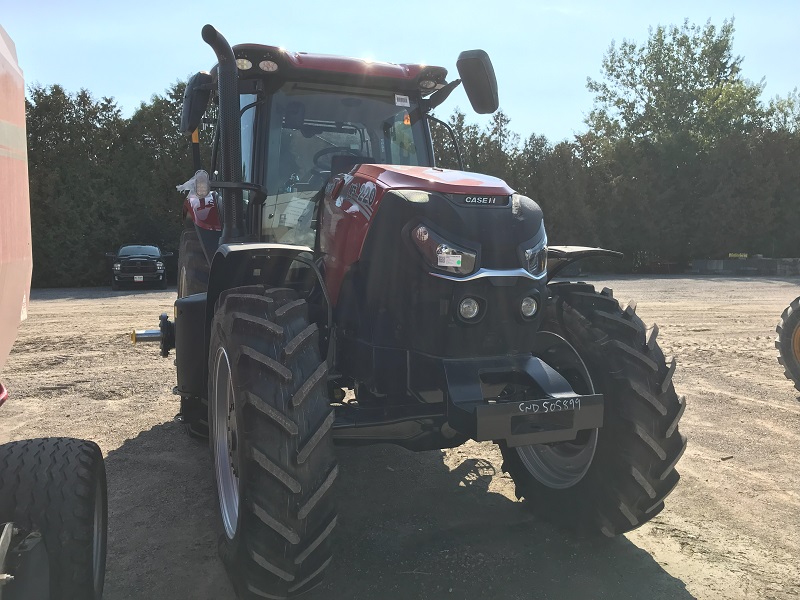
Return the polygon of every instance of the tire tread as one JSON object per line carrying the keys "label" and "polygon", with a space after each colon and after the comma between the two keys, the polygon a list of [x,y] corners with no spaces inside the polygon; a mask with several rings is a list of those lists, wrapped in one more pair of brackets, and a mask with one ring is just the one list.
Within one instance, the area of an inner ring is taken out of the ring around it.
{"label": "tire tread", "polygon": [[[338,472],[332,437],[333,414],[327,394],[327,365],[319,356],[317,326],[308,322],[308,306],[292,289],[249,286],[230,290],[220,296],[212,328],[212,349],[223,345],[230,354],[236,403],[240,400],[247,427],[238,431],[245,461],[240,479],[248,484],[241,492],[240,527],[232,542],[224,535],[220,551],[239,595],[251,598],[290,598],[303,593],[320,582],[331,558],[330,535],[336,522],[333,488]],[[244,326],[232,327],[237,320]]]}
{"label": "tire tread", "polygon": [[655,325],[649,331],[636,313],[636,303],[632,301],[624,309],[614,300],[612,290],[605,289],[599,294],[589,284],[557,284],[548,286],[554,298],[544,308],[543,329],[561,335],[576,348],[589,369],[596,387],[605,397],[604,427],[600,430],[593,463],[584,477],[570,488],[552,489],[539,482],[525,467],[515,449],[500,445],[504,460],[503,469],[510,473],[516,485],[516,494],[525,500],[527,506],[558,524],[583,534],[620,535],[649,521],[663,509],[665,499],[678,483],[680,476],[675,468],[686,447],[686,437],[679,433],[679,423],[685,411],[686,399],[677,395],[672,384],[676,364],[674,358],[667,363],[657,341],[659,330]]}

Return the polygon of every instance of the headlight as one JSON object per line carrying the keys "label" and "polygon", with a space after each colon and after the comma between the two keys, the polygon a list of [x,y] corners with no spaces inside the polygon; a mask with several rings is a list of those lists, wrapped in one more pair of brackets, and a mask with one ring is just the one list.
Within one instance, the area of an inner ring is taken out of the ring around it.
{"label": "headlight", "polygon": [[545,277],[547,268],[547,236],[542,222],[540,230],[534,238],[529,241],[531,247],[525,248],[524,245],[520,248],[522,256],[524,268],[537,279]]}
{"label": "headlight", "polygon": [[524,317],[529,318],[533,317],[536,313],[538,309],[538,303],[536,299],[528,296],[528,297],[523,298],[520,309],[521,313]]}
{"label": "headlight", "polygon": [[113,270],[118,271],[121,269],[121,264],[119,263],[114,263],[113,266]]}
{"label": "headlight", "polygon": [[164,268],[164,263],[162,262],[156,262],[156,266],[157,270],[163,270]]}
{"label": "headlight", "polygon": [[540,277],[546,274],[547,262],[547,245],[539,246],[525,251],[525,267],[534,277]]}
{"label": "headlight", "polygon": [[421,253],[426,263],[431,267],[438,270],[458,275],[468,275],[474,270],[476,259],[476,253],[448,241],[425,225],[419,225],[411,230],[411,236],[412,240]]}
{"label": "headlight", "polygon": [[478,301],[472,298],[468,297],[462,300],[459,305],[459,312],[462,317],[467,320],[474,319],[478,314],[480,307]]}

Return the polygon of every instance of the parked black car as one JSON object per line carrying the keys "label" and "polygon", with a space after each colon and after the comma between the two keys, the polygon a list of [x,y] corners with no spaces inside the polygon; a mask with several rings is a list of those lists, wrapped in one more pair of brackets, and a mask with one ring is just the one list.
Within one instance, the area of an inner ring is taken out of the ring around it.
{"label": "parked black car", "polygon": [[111,286],[114,291],[124,285],[141,286],[151,284],[156,284],[162,289],[167,287],[165,263],[164,259],[174,254],[170,252],[162,252],[158,247],[150,245],[123,245],[117,253],[112,252],[106,253],[109,258],[113,258],[111,281]]}

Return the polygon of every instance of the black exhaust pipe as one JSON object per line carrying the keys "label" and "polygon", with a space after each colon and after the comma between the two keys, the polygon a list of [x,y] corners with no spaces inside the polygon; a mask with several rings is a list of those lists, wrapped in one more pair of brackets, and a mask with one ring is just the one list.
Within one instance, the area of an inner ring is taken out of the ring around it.
{"label": "black exhaust pipe", "polygon": [[[237,67],[232,49],[226,39],[211,25],[207,23],[202,30],[202,38],[214,50],[218,61],[217,76],[218,84],[220,153],[221,181],[237,183],[242,182],[241,141],[241,119],[240,114]],[[220,244],[243,240],[244,236],[244,209],[242,189],[227,188],[222,191],[223,195],[223,226]]]}

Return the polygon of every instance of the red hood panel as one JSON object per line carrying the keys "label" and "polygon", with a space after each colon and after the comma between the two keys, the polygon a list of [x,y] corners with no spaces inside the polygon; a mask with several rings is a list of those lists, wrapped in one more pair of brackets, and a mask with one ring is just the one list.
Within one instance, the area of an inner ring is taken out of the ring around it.
{"label": "red hood panel", "polygon": [[481,174],[454,170],[426,167],[395,165],[361,165],[356,174],[381,184],[387,189],[410,189],[432,191],[450,194],[509,195],[515,193],[504,181],[498,178]]}

